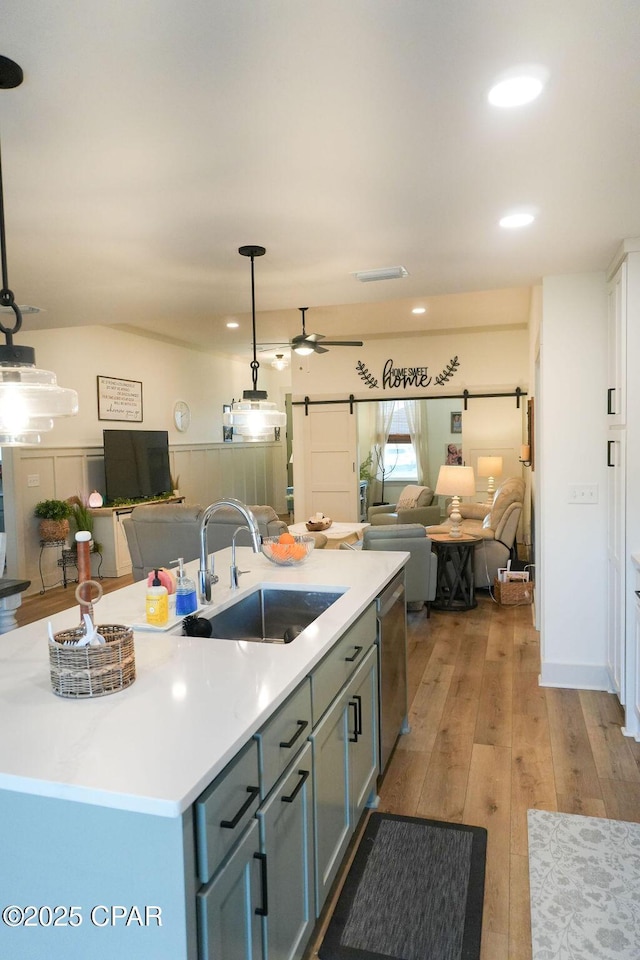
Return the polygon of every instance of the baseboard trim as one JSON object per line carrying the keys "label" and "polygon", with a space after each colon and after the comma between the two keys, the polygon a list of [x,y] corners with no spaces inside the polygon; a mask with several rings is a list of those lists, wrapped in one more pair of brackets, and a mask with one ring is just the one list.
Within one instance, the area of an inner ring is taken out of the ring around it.
{"label": "baseboard trim", "polygon": [[545,687],[553,687],[575,689],[600,690],[612,692],[608,672],[605,666],[598,666],[586,664],[543,663],[539,679],[539,685]]}

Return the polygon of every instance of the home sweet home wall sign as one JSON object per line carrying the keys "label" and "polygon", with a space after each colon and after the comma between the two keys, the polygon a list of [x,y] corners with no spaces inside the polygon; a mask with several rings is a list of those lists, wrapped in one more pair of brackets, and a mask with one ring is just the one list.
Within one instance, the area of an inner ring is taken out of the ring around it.
{"label": "home sweet home wall sign", "polygon": [[[460,362],[457,355],[451,359],[443,370],[434,378],[429,372],[428,366],[405,367],[396,367],[391,357],[384,364],[381,379],[383,389],[416,388],[426,388],[433,383],[442,386],[450,380],[458,370]],[[356,371],[365,384],[371,389],[379,387],[379,379],[369,371],[363,362],[359,361],[356,365]]]}

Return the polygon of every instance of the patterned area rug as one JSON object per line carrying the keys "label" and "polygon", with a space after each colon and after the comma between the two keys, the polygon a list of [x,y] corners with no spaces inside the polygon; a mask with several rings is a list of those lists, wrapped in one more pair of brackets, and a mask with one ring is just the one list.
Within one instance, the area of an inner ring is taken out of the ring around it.
{"label": "patterned area rug", "polygon": [[528,810],[528,820],[533,960],[640,960],[640,823],[634,823],[533,810]]}

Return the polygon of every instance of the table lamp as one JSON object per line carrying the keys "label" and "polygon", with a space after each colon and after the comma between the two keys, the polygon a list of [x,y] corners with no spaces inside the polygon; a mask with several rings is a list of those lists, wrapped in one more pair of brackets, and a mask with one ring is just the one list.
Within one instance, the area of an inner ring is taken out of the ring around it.
{"label": "table lamp", "polygon": [[487,477],[487,499],[491,501],[495,492],[495,478],[501,476],[503,471],[503,458],[500,456],[479,456],[477,463],[477,472],[479,477]]}
{"label": "table lamp", "polygon": [[443,465],[440,468],[435,491],[436,495],[452,496],[452,506],[450,516],[451,525],[450,536],[458,539],[461,535],[460,526],[461,516],[459,510],[461,496],[473,496],[475,492],[475,481],[473,468],[466,466]]}

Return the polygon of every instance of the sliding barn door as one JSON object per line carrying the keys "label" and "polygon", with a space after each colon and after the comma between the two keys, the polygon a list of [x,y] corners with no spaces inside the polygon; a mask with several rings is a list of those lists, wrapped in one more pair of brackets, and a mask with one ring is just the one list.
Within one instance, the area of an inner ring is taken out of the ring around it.
{"label": "sliding barn door", "polygon": [[[299,406],[294,433],[294,494],[296,522],[304,521],[319,511],[336,521],[359,522],[359,467],[357,463],[357,418],[355,411],[351,412],[349,403],[309,405],[307,415]],[[302,459],[302,471],[298,467],[298,459]]]}

